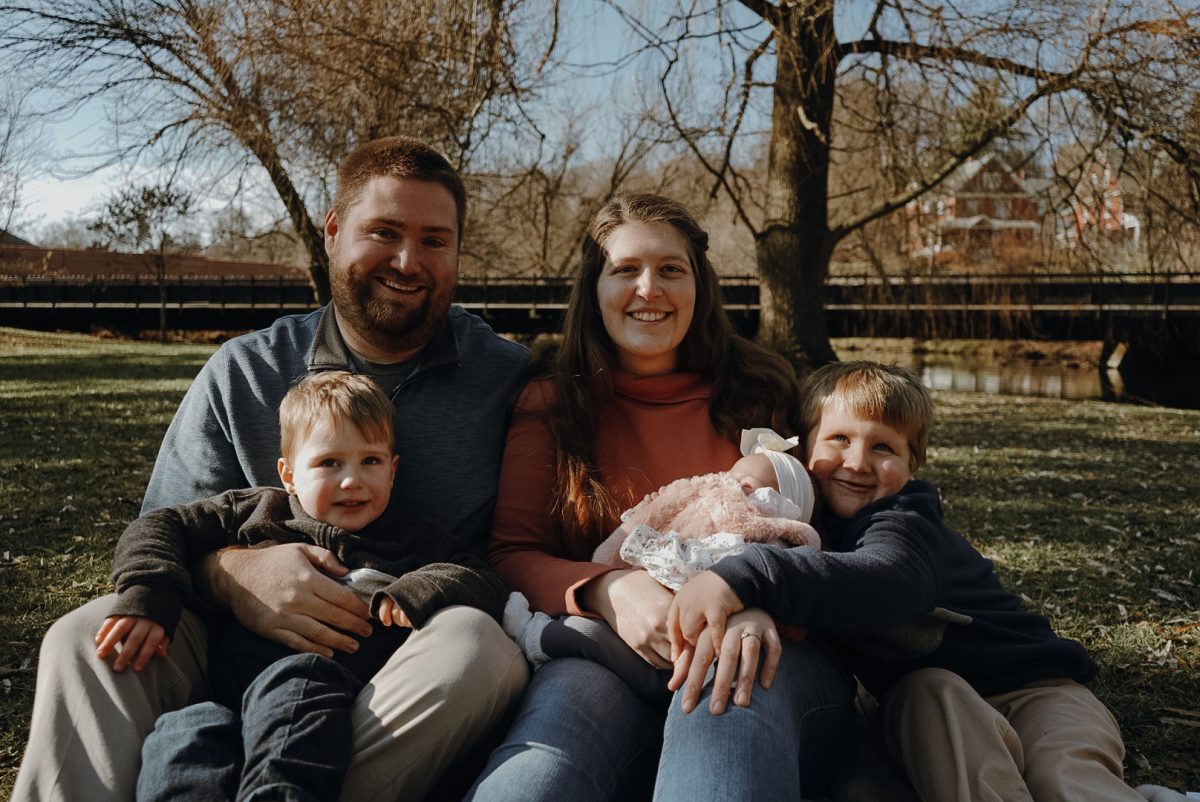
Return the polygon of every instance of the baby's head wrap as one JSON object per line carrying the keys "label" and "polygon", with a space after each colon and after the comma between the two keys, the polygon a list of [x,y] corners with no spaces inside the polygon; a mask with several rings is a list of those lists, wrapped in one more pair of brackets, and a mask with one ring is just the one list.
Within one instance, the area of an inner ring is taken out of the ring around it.
{"label": "baby's head wrap", "polygon": [[784,438],[769,428],[742,429],[741,440],[741,452],[745,457],[755,453],[762,453],[769,459],[773,467],[778,481],[780,494],[796,505],[803,513],[801,520],[806,522],[811,520],[814,505],[815,493],[809,474],[799,460],[783,452],[799,444],[798,437]]}

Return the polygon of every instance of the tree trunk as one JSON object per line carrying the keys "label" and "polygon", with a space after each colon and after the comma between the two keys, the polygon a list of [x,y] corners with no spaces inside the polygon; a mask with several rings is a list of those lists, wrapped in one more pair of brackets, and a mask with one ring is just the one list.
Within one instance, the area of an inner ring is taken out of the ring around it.
{"label": "tree trunk", "polygon": [[262,165],[285,208],[296,232],[308,251],[310,260],[309,276],[318,304],[327,304],[331,298],[327,255],[324,248],[323,230],[314,224],[302,196],[290,178],[269,125],[269,118],[257,104],[248,99],[233,70],[211,37],[214,27],[192,7],[183,14],[190,28],[198,34],[196,45],[223,88],[228,106],[223,116],[228,128]]}
{"label": "tree trunk", "polygon": [[833,24],[833,0],[815,0],[800,5],[780,5],[774,24],[776,67],[764,223],[755,240],[760,286],[761,311],[758,342],[789,357],[802,372],[836,360],[830,342],[823,307],[823,289],[833,245],[827,218],[827,195],[830,133],[836,73],[836,42]]}
{"label": "tree trunk", "polygon": [[264,160],[263,165],[271,176],[271,181],[288,211],[288,216],[292,218],[292,225],[308,252],[308,279],[312,284],[312,290],[317,296],[317,304],[327,305],[332,297],[329,291],[329,255],[325,251],[325,232],[312,221],[304,202],[282,165],[275,159],[273,171]]}
{"label": "tree trunk", "polygon": [[310,281],[318,302],[323,305],[331,300],[328,257],[324,245],[323,230],[315,225],[300,194],[292,182],[279,157],[275,143],[269,134],[260,132],[242,137],[244,143],[265,169],[288,213],[294,229],[308,251],[310,262],[309,271]]}

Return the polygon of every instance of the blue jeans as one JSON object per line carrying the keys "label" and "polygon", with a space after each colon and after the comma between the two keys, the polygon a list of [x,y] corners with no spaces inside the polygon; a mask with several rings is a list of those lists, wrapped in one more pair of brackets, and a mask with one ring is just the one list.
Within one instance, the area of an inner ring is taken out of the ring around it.
{"label": "blue jeans", "polygon": [[352,738],[350,708],[363,683],[334,661],[313,654],[296,654],[274,662],[253,681],[243,697],[241,715],[210,701],[161,715],[143,745],[141,770],[136,787],[137,801],[189,802],[207,800],[282,800],[286,802],[337,801],[348,764]]}
{"label": "blue jeans", "polygon": [[598,802],[629,797],[644,787],[643,798],[648,794],[663,727],[663,711],[644,702],[609,669],[581,657],[550,660],[535,673],[518,708],[515,721],[499,747],[491,754],[486,767],[465,799],[475,801],[512,800],[516,802]]}
{"label": "blue jeans", "polygon": [[658,801],[702,802],[706,800],[802,800],[804,794],[815,795],[826,787],[843,761],[853,751],[855,683],[820,645],[785,641],[778,672],[769,690],[755,684],[749,707],[741,708],[730,703],[723,714],[715,717],[707,711],[712,684],[706,686],[696,709],[685,715],[675,701],[668,711],[654,799]]}
{"label": "blue jeans", "polygon": [[737,799],[800,800],[801,786],[814,791],[829,779],[840,760],[852,748],[854,683],[821,648],[811,644],[786,642],[779,670],[771,689],[755,688],[749,709],[731,705],[721,717],[707,713],[708,687],[698,710],[684,716],[676,699],[671,702],[664,730],[662,711],[642,701],[610,671],[590,661],[569,658],[550,661],[535,674],[519,707],[516,721],[467,798],[479,802],[498,800],[564,800],[590,802],[650,796],[642,768],[662,747],[654,798],[690,802]]}

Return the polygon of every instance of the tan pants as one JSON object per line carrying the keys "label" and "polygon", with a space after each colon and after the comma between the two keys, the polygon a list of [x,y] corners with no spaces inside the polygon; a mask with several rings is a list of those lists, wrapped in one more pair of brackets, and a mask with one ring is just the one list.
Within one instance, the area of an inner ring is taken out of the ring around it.
{"label": "tan pants", "polygon": [[1122,781],[1124,748],[1116,720],[1086,687],[1068,679],[1034,682],[1016,691],[984,698],[957,674],[939,669],[923,669],[906,677],[886,694],[879,717],[886,748],[897,757],[925,802],[1034,802],[1126,800],[1144,802],[1142,797]]}
{"label": "tan pants", "polygon": [[[138,675],[129,669],[118,675],[94,655],[93,636],[114,602],[111,596],[97,599],[63,617],[48,630],[41,649],[30,737],[12,796],[14,802],[53,800],[132,800],[140,763],[140,745],[160,714],[206,697],[206,635],[200,620],[185,610],[166,659],[156,659]],[[452,762],[509,709],[524,687],[529,675],[523,654],[488,615],[472,608],[451,607],[436,614],[399,649],[359,695],[354,706],[354,752],[341,799],[347,802],[420,798]]]}

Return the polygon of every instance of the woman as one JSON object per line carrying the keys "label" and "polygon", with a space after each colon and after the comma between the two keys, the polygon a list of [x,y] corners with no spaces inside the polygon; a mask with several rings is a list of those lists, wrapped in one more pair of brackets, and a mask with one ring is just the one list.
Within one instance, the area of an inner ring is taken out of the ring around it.
{"label": "woman", "polygon": [[[559,349],[545,360],[517,404],[507,442],[493,527],[492,563],[537,611],[600,617],[632,648],[657,668],[672,666],[665,621],[672,594],[644,572],[618,570],[589,561],[594,548],[619,524],[619,513],[662,485],[682,477],[727,469],[740,455],[736,440],[742,428],[766,425],[786,435],[797,431],[798,397],[793,371],[783,360],[736,335],[722,307],[718,279],[706,255],[707,235],[680,204],[655,195],[624,195],[607,204],[591,222]],[[675,700],[668,714],[641,701],[608,670],[578,658],[551,661],[535,674],[510,732],[470,794],[473,799],[613,799],[635,789],[663,745],[655,796],[662,799],[800,798],[801,783],[833,764],[852,723],[850,683],[822,651],[810,643],[788,642],[771,688],[738,688],[736,705],[717,716],[705,706],[686,715]],[[725,642],[743,655],[741,676],[752,681],[760,649],[778,648],[775,627],[762,611],[747,611],[730,622]]]}

